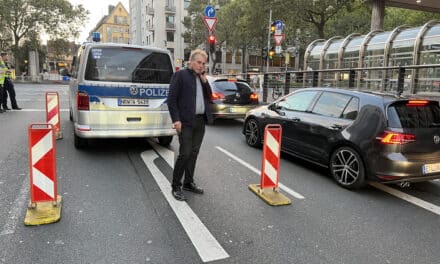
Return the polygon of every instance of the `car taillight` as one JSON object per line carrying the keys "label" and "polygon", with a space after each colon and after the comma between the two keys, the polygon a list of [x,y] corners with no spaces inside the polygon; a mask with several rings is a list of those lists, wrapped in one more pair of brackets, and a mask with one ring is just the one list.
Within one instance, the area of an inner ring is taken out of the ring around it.
{"label": "car taillight", "polygon": [[87,93],[86,92],[78,91],[77,94],[77,109],[80,110],[89,110],[89,97]]}
{"label": "car taillight", "polygon": [[254,100],[258,101],[258,94],[256,93],[251,93],[250,95],[250,99],[253,100]]}
{"label": "car taillight", "polygon": [[416,139],[415,135],[411,134],[400,133],[398,132],[385,131],[383,135],[382,136],[377,138],[378,139],[379,139],[381,143],[386,144],[405,144],[407,143],[416,141]]}
{"label": "car taillight", "polygon": [[428,104],[430,102],[426,100],[409,100],[406,105],[406,106],[411,107],[424,106]]}
{"label": "car taillight", "polygon": [[213,100],[225,99],[225,97],[223,93],[217,92],[213,92],[211,98]]}

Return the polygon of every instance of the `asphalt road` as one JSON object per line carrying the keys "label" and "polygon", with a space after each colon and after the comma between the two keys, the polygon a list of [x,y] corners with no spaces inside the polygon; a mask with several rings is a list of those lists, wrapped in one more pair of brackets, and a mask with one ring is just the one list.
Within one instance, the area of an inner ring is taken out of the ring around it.
{"label": "asphalt road", "polygon": [[[122,140],[96,140],[85,150],[76,150],[73,146],[72,125],[68,116],[67,85],[44,85],[16,84],[17,99],[23,110],[0,114],[0,263],[250,263],[440,263],[440,182],[436,181],[414,184],[404,190],[392,185],[387,188],[380,185],[370,186],[358,191],[350,191],[337,186],[323,169],[282,154],[280,172],[281,192],[291,199],[292,204],[278,207],[269,206],[248,189],[249,184],[260,183],[261,149],[248,148],[241,133],[242,122],[238,120],[219,120],[212,126],[208,126],[196,169],[196,182],[205,189],[205,195],[188,194],[188,202],[176,202],[170,195],[169,188],[175,151],[178,146],[176,139],[167,150],[150,141],[138,139]],[[31,227],[23,223],[29,199],[29,156],[27,133],[28,124],[45,122],[45,96],[46,91],[57,91],[60,95],[61,123],[63,138],[56,143],[58,193],[63,197],[61,220],[56,223]]]}

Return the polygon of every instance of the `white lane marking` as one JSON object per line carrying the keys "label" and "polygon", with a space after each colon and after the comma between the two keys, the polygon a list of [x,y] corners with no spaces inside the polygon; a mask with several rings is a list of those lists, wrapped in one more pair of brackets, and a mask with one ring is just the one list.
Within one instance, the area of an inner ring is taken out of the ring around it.
{"label": "white lane marking", "polygon": [[392,188],[380,183],[376,182],[370,182],[369,185],[388,193],[394,196],[404,200],[415,205],[432,212],[438,215],[440,215],[440,207],[410,195]]}
{"label": "white lane marking", "polygon": [[[259,175],[261,175],[261,171],[257,169],[251,165],[240,158],[236,156],[228,151],[218,146],[215,147],[222,152],[235,160],[251,170],[252,171]],[[283,190],[288,193],[292,196],[298,199],[305,199],[305,197],[297,192],[291,189],[280,182],[279,183],[279,187]]]}
{"label": "white lane marking", "polygon": [[186,202],[178,201],[173,198],[171,194],[171,187],[170,183],[160,170],[155,166],[154,161],[159,156],[152,150],[141,153],[142,158],[147,167],[150,171],[162,192],[181,223],[188,236],[192,242],[203,262],[208,262],[228,258],[229,256],[219,243],[189,206]]}
{"label": "white lane marking", "polygon": [[4,225],[0,234],[0,236],[11,234],[15,233],[15,231],[18,221],[20,213],[22,210],[26,202],[28,196],[29,190],[29,183],[25,180],[24,180],[18,196],[13,203],[12,209],[10,210],[8,219],[6,223]]}
{"label": "white lane marking", "polygon": [[[24,108],[21,110],[10,110],[13,112],[46,112],[46,109],[28,109]],[[60,109],[60,112],[67,112],[70,110],[68,109]]]}

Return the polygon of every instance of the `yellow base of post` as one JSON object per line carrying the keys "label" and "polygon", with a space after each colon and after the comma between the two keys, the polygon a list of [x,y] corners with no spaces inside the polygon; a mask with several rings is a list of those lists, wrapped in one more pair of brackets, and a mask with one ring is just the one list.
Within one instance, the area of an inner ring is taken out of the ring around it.
{"label": "yellow base of post", "polygon": [[283,205],[287,205],[291,204],[291,200],[281,193],[270,188],[266,188],[264,189],[260,188],[261,184],[251,184],[247,187],[253,192],[263,200],[270,205],[275,206]]}
{"label": "yellow base of post", "polygon": [[63,133],[60,131],[59,131],[55,132],[55,134],[56,140],[64,138],[63,137]]}
{"label": "yellow base of post", "polygon": [[61,205],[62,197],[58,195],[56,204],[51,201],[47,202],[43,202],[37,203],[35,207],[31,208],[30,206],[27,210],[24,222],[25,225],[37,225],[48,224],[56,222],[60,220],[61,216]]}

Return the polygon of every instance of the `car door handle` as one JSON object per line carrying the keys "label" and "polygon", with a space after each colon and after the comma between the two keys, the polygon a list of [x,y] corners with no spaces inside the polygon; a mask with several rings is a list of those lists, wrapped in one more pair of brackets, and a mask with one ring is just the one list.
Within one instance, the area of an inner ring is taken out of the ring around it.
{"label": "car door handle", "polygon": [[295,117],[291,119],[291,121],[296,122],[300,122],[301,121],[300,118]]}
{"label": "car door handle", "polygon": [[333,124],[331,127],[332,129],[337,130],[342,130],[343,127],[341,125],[337,124]]}

